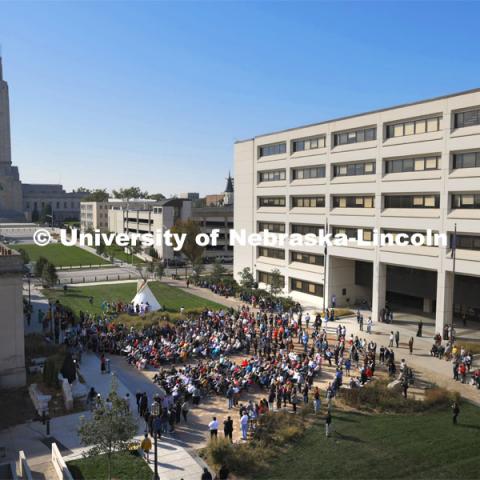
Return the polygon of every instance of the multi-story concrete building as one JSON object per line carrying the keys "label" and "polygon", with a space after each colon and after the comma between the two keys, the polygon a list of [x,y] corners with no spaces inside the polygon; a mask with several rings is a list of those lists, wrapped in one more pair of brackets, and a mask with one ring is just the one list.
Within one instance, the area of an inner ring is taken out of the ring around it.
{"label": "multi-story concrete building", "polygon": [[42,212],[47,207],[52,213],[54,222],[61,222],[67,220],[80,220],[80,203],[87,193],[83,192],[66,192],[60,184],[28,184],[22,183],[23,201],[23,206],[26,220],[30,221],[37,216],[41,216]]}
{"label": "multi-story concrete building", "polygon": [[22,292],[22,285],[23,263],[21,256],[15,251],[3,245],[0,245],[0,300],[2,307],[2,314],[0,318],[0,328],[2,333],[0,337],[0,388],[9,388],[18,387],[26,384],[24,341],[24,322]]}
{"label": "multi-story concrete building", "polygon": [[316,233],[320,230],[356,236],[357,228],[364,228],[364,238],[369,239],[374,232],[398,234],[431,231],[448,234],[450,243],[457,228],[455,263],[451,247],[381,246],[362,246],[353,242],[347,246],[331,246],[326,254],[321,246],[293,248],[234,247],[234,273],[249,266],[262,284],[268,283],[270,272],[277,267],[284,277],[285,293],[312,306],[322,307],[324,296],[328,305],[334,296],[337,305],[371,304],[373,318],[377,319],[386,302],[435,314],[437,331],[452,320],[453,308],[478,320],[480,312],[480,89],[465,92],[258,136],[235,144],[235,229],[251,233],[266,230],[281,233]]}

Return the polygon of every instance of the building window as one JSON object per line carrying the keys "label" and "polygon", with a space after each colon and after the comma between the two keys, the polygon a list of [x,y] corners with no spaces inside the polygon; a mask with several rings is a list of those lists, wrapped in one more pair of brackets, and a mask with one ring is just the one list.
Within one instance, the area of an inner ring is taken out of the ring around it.
{"label": "building window", "polygon": [[454,154],[453,157],[453,169],[470,168],[480,167],[480,151],[475,152],[469,152]]}
{"label": "building window", "polygon": [[303,235],[310,234],[319,235],[319,231],[324,231],[324,227],[322,225],[304,224],[292,224],[291,227],[291,233],[294,234],[298,234]]}
{"label": "building window", "polygon": [[303,139],[295,140],[292,143],[292,151],[293,153],[301,151],[311,150],[315,149],[324,148],[326,145],[326,140],[325,136],[318,136],[320,137],[315,137]]}
{"label": "building window", "polygon": [[258,257],[266,257],[278,259],[285,260],[285,251],[281,249],[273,248],[262,247],[258,247]]}
{"label": "building window", "polygon": [[258,224],[258,228],[259,232],[266,230],[273,233],[285,233],[285,224],[283,223],[263,222],[259,222]]}
{"label": "building window", "polygon": [[[456,242],[456,248],[461,249],[472,250],[476,250],[480,251],[480,236],[476,235],[471,235],[457,234],[455,244]],[[453,248],[455,235],[451,233],[450,238],[450,247]]]}
{"label": "building window", "polygon": [[480,124],[480,108],[476,108],[471,110],[455,113],[454,120],[454,128],[460,128],[472,126]]}
{"label": "building window", "polygon": [[376,140],[376,127],[370,127],[372,128],[361,129],[353,131],[337,133],[334,134],[334,146],[357,143]]}
{"label": "building window", "polygon": [[374,196],[333,196],[333,208],[374,208]]}
{"label": "building window", "polygon": [[387,138],[392,138],[424,133],[429,132],[435,132],[440,130],[440,123],[441,117],[434,117],[430,118],[406,121],[387,125],[386,134]]}
{"label": "building window", "polygon": [[291,262],[296,262],[308,264],[312,265],[323,266],[324,264],[324,256],[322,255],[308,253],[295,251],[291,251]]}
{"label": "building window", "polygon": [[322,297],[323,295],[323,285],[294,278],[290,278],[290,288],[292,291],[296,291]]}
{"label": "building window", "polygon": [[334,165],[334,177],[343,176],[347,176],[366,175],[375,174],[375,162],[373,161],[371,162],[361,162],[344,164],[340,164]]}
{"label": "building window", "polygon": [[318,208],[325,207],[325,196],[308,196],[304,197],[296,196],[291,196],[291,204],[292,208],[299,207],[314,208]]}
{"label": "building window", "polygon": [[279,181],[287,179],[286,178],[286,172],[283,168],[282,170],[278,170],[266,171],[258,172],[258,178],[259,182]]}
{"label": "building window", "polygon": [[278,197],[260,197],[258,198],[259,202],[259,207],[285,207],[286,205],[286,200],[284,196],[280,196]]}
{"label": "building window", "polygon": [[[269,273],[261,271],[257,271],[257,275],[258,281],[259,283],[263,283],[269,285],[272,283],[272,277],[271,273]],[[285,277],[281,275],[280,278],[284,286],[285,284]]]}
{"label": "building window", "polygon": [[387,195],[384,197],[385,203],[384,201],[385,208],[439,208],[440,198],[439,194],[430,194],[428,195]]}
{"label": "building window", "polygon": [[317,166],[315,167],[310,167],[296,168],[292,169],[292,180],[296,180],[316,178],[324,178],[326,174],[325,171],[325,166]]}
{"label": "building window", "polygon": [[398,159],[386,160],[385,163],[385,169],[386,173],[395,173],[416,171],[433,170],[438,169],[439,160],[439,156],[428,156],[426,157],[418,157]]}
{"label": "building window", "polygon": [[451,209],[480,209],[480,193],[464,193],[460,194],[452,194]]}
{"label": "building window", "polygon": [[286,152],[286,143],[284,142],[280,142],[282,143],[278,143],[259,147],[259,157],[272,156],[270,155],[285,154]]}
{"label": "building window", "polygon": [[333,236],[342,234],[347,236],[348,239],[358,239],[358,230],[361,229],[363,230],[363,241],[372,241],[373,237],[373,230],[368,228],[358,227],[359,228],[353,227],[339,227],[335,226],[331,228]]}

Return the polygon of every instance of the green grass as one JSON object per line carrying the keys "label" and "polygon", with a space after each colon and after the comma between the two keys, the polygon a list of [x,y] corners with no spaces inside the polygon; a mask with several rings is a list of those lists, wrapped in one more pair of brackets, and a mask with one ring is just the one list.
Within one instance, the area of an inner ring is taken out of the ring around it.
{"label": "green grass", "polygon": [[468,479],[479,478],[480,450],[477,445],[480,434],[480,411],[478,407],[464,403],[461,407],[458,426],[452,425],[450,409],[418,415],[365,415],[358,413],[334,412],[332,423],[335,431],[330,438],[325,438],[324,423],[320,420],[313,426],[307,429],[305,435],[296,441],[269,463],[268,471],[262,472],[261,479],[345,478],[356,479],[376,478],[415,479]]}
{"label": "green grass", "polygon": [[[125,252],[123,248],[117,246],[117,245],[114,245],[106,247],[106,253],[108,256],[112,256],[117,259],[125,263],[132,264],[132,255]],[[137,265],[145,263],[145,261],[136,255],[133,255],[133,265]]]}
{"label": "green grass", "polygon": [[37,261],[39,257],[44,257],[51,263],[57,267],[78,266],[101,265],[110,263],[102,258],[78,247],[74,246],[70,247],[57,243],[52,243],[43,247],[32,244],[20,244],[16,246],[16,248],[25,250],[31,261]]}
{"label": "green grass", "polygon": [[[102,313],[101,307],[102,301],[113,302],[120,301],[129,302],[134,298],[136,291],[136,282],[131,283],[109,284],[92,286],[70,287],[65,295],[62,290],[46,289],[43,292],[48,298],[54,301],[58,300],[64,305],[71,308],[76,315],[80,311],[92,313]],[[185,292],[177,288],[158,282],[149,282],[149,286],[159,302],[168,312],[178,312],[182,306],[186,309],[195,309],[207,307],[217,309],[224,308],[224,306]],[[88,300],[91,295],[93,298],[93,304],[90,304]]]}
{"label": "green grass", "polygon": [[[125,452],[117,453],[112,456],[112,478],[118,480],[150,480],[153,475],[152,471],[144,460],[140,456]],[[68,468],[75,480],[99,480],[108,478],[106,459],[102,456],[90,457],[72,461],[67,463]]]}

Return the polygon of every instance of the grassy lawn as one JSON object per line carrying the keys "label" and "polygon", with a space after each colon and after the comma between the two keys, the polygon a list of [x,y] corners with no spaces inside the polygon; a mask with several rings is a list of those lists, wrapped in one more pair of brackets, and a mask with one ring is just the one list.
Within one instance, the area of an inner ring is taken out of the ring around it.
{"label": "grassy lawn", "polygon": [[334,412],[332,423],[335,431],[330,438],[325,438],[324,423],[320,420],[312,427],[307,429],[305,435],[288,446],[274,461],[270,462],[268,471],[261,475],[262,479],[344,478],[359,479],[371,478],[422,479],[470,479],[479,477],[480,450],[478,446],[480,431],[480,411],[478,407],[463,402],[458,426],[452,425],[451,411],[431,412],[419,415],[365,415],[357,413]]}
{"label": "grassy lawn", "polygon": [[[132,255],[125,252],[123,248],[117,246],[117,245],[114,245],[106,247],[106,253],[108,256],[112,256],[117,259],[128,264],[132,264]],[[138,255],[133,255],[133,265],[138,265],[146,262],[137,256]]]}
{"label": "grassy lawn", "polygon": [[32,244],[20,244],[15,247],[26,251],[31,261],[36,261],[40,257],[44,257],[57,267],[76,266],[83,266],[109,264],[108,261],[76,246],[68,247],[64,245],[53,243],[43,247]]}
{"label": "grassy lawn", "polygon": [[[136,283],[122,283],[120,284],[110,284],[93,286],[73,287],[69,288],[66,294],[59,290],[47,289],[43,291],[48,298],[54,301],[58,299],[62,304],[69,307],[77,314],[80,310],[91,313],[102,313],[101,307],[102,301],[112,302],[119,301],[130,302],[136,294]],[[185,292],[177,288],[158,282],[150,282],[149,286],[159,302],[168,312],[178,312],[181,306],[187,309],[191,309],[208,307],[218,309],[223,307],[222,305],[206,300],[202,298]],[[93,297],[93,304],[89,303],[89,296]]]}
{"label": "grassy lawn", "polygon": [[[118,480],[150,480],[153,475],[152,471],[144,460],[137,455],[126,452],[117,453],[112,456],[112,478]],[[98,456],[71,461],[67,463],[68,468],[75,480],[108,479],[106,459],[102,456]]]}

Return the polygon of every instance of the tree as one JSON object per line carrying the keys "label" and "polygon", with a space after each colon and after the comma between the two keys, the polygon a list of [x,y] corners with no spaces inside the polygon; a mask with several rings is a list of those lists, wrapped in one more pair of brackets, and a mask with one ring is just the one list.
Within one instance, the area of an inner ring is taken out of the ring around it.
{"label": "tree", "polygon": [[91,189],[82,186],[78,188],[75,190],[74,188],[73,192],[78,193],[86,193],[90,194],[92,192]]}
{"label": "tree", "polygon": [[48,260],[44,257],[40,256],[35,263],[34,274],[35,276],[40,277],[42,276],[43,271],[44,267],[48,262]]}
{"label": "tree", "polygon": [[[181,252],[190,262],[193,265],[200,261],[206,247],[199,246],[196,241],[196,237],[201,231],[199,224],[191,219],[185,221],[179,220],[171,230],[171,232],[179,235],[186,234],[186,238]],[[175,240],[172,241],[175,245]]]}
{"label": "tree", "polygon": [[42,209],[39,218],[40,223],[51,223],[52,219],[51,217],[52,213],[52,208],[50,204],[46,204]]}
{"label": "tree", "polygon": [[49,287],[52,287],[57,283],[58,277],[55,266],[48,262],[44,265],[42,272],[41,279],[42,277],[43,284]]}
{"label": "tree", "polygon": [[20,254],[22,258],[24,265],[28,264],[30,262],[30,258],[28,254],[24,249],[20,248],[17,249],[17,250]]}
{"label": "tree", "polygon": [[203,272],[205,268],[205,266],[201,259],[200,259],[193,263],[192,266],[192,278],[195,283],[198,283]]}
{"label": "tree", "polygon": [[32,215],[31,219],[33,223],[37,223],[39,221],[40,215],[36,205],[35,204],[33,211],[32,210]]}
{"label": "tree", "polygon": [[71,353],[67,352],[66,356],[65,356],[61,370],[61,375],[62,373],[63,377],[67,379],[70,384],[74,382],[76,378],[77,374],[76,367]]}
{"label": "tree", "polygon": [[94,190],[89,192],[88,195],[83,198],[82,201],[89,202],[104,202],[108,201],[109,198],[109,194],[106,189],[96,189]]}
{"label": "tree", "polygon": [[159,281],[160,280],[161,280],[164,275],[165,271],[165,267],[164,266],[163,261],[159,261],[161,262],[157,262],[155,266],[155,274]]}
{"label": "tree", "polygon": [[151,199],[158,201],[164,200],[166,198],[163,194],[159,193],[155,194],[152,194],[148,195],[148,198]]}
{"label": "tree", "polygon": [[95,250],[96,248],[96,253],[101,256],[105,254],[106,250],[106,246],[103,240],[99,240],[101,241],[96,245]]}
{"label": "tree", "polygon": [[214,261],[212,270],[211,274],[211,278],[214,283],[220,283],[223,277],[226,273],[226,269],[218,258],[217,257]]}
{"label": "tree", "polygon": [[238,274],[240,278],[240,283],[241,287],[247,290],[252,290],[255,286],[256,282],[254,277],[249,267],[245,267],[243,270],[238,273]]}
{"label": "tree", "polygon": [[112,456],[115,452],[127,450],[129,443],[137,433],[137,425],[135,420],[126,405],[126,401],[119,396],[117,392],[116,377],[112,377],[112,383],[109,398],[111,406],[108,405],[104,399],[100,399],[99,406],[94,410],[92,418],[87,420],[85,417],[81,417],[78,431],[80,439],[83,445],[92,447],[83,455],[90,457],[102,455],[106,458],[107,465],[108,479],[111,479],[111,472]]}
{"label": "tree", "polygon": [[138,187],[132,187],[126,188],[121,188],[118,190],[113,190],[112,193],[115,198],[125,200],[131,199],[146,198],[148,197],[148,192],[144,192]]}
{"label": "tree", "polygon": [[275,297],[280,293],[281,293],[284,287],[284,280],[279,269],[276,268],[271,271],[270,292],[273,297]]}
{"label": "tree", "polygon": [[153,245],[149,247],[148,251],[148,255],[154,259],[158,259],[159,257],[158,253],[154,246]]}

